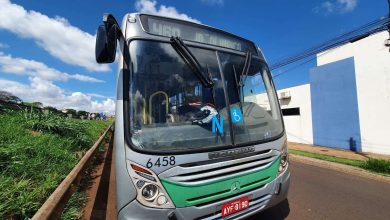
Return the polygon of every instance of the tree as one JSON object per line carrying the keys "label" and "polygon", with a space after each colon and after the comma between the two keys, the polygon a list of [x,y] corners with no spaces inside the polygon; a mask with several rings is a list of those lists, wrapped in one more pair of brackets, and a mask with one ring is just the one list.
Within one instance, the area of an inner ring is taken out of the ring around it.
{"label": "tree", "polygon": [[63,113],[54,107],[50,106],[46,106],[42,108],[44,109],[42,110],[49,112],[57,114],[61,114]]}
{"label": "tree", "polygon": [[18,97],[14,95],[11,93],[4,91],[0,91],[0,100],[2,101],[15,103],[19,104],[22,103],[22,100]]}
{"label": "tree", "polygon": [[77,111],[73,109],[65,109],[67,110],[63,111],[64,113],[69,115],[69,114],[73,116],[71,117],[76,117],[77,115]]}
{"label": "tree", "polygon": [[42,109],[47,110],[48,110],[52,112],[58,112],[59,110],[54,107],[50,106],[46,106]]}
{"label": "tree", "polygon": [[77,113],[77,114],[79,117],[82,116],[87,117],[88,116],[88,112],[87,111],[79,110]]}
{"label": "tree", "polygon": [[77,113],[78,118],[85,119],[88,117],[89,113],[89,112],[81,110],[80,109]]}
{"label": "tree", "polygon": [[44,105],[40,102],[32,102],[32,105],[33,107],[42,108],[43,106]]}

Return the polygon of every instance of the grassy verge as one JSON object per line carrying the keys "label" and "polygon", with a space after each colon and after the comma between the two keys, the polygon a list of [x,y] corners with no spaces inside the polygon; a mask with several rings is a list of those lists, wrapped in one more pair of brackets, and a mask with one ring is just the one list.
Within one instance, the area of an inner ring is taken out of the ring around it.
{"label": "grassy verge", "polygon": [[108,126],[110,122],[104,121],[83,121],[76,119],[72,119],[62,118],[58,116],[37,114],[29,115],[22,112],[9,112],[0,114],[0,219],[24,219],[31,218],[32,216],[63,179],[77,163],[84,153],[94,142],[99,136],[102,131]]}
{"label": "grassy verge", "polygon": [[297,150],[291,149],[289,149],[289,153],[292,154],[308,157],[319,159],[332,162],[353,166],[365,169],[369,171],[381,174],[388,176],[390,176],[390,160],[369,159],[364,161],[348,159],[327,155]]}
{"label": "grassy verge", "polygon": [[86,192],[91,185],[91,174],[93,171],[93,167],[103,162],[102,159],[102,155],[105,151],[104,146],[103,148],[104,143],[109,143],[110,139],[109,135],[107,135],[102,143],[97,150],[97,151],[91,161],[91,166],[89,166],[85,172],[85,174],[81,180],[78,186],[77,190],[71,197],[63,211],[61,216],[61,220],[76,220],[81,219],[83,215],[83,211],[87,203],[88,198],[87,197]]}

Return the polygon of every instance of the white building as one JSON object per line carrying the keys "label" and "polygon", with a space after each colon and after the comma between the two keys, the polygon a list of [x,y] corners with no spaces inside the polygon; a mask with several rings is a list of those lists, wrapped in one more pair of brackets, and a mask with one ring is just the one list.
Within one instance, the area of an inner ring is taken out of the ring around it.
{"label": "white building", "polygon": [[313,144],[312,119],[311,107],[310,84],[305,84],[303,85],[297,86],[284,89],[278,91],[278,96],[280,100],[280,104],[284,117],[284,121],[287,135],[289,142],[294,142],[308,144]]}
{"label": "white building", "polygon": [[[280,104],[284,118],[284,122],[288,139],[288,141],[293,142],[309,144],[313,144],[312,120],[311,105],[310,88],[310,84],[305,84],[303,85],[297,86],[284,89],[278,91],[278,95]],[[245,100],[255,102],[265,109],[270,110],[269,102],[268,97],[266,93],[263,93],[255,95],[245,97]]]}
{"label": "white building", "polygon": [[385,47],[385,42],[389,37],[388,32],[383,31],[372,35],[368,37],[325,52],[317,55],[317,67],[310,70],[310,80],[309,84],[288,88],[278,91],[281,107],[284,114],[284,120],[289,141],[354,150],[358,151],[385,154],[390,154],[390,56],[389,47]]}

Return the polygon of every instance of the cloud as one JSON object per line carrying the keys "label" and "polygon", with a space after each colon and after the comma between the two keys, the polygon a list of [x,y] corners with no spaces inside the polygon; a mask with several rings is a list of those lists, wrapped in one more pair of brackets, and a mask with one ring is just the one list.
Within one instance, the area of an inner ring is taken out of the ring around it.
{"label": "cloud", "polygon": [[210,5],[217,5],[221,6],[224,5],[224,0],[201,0],[202,2],[207,4]]}
{"label": "cloud", "polygon": [[185,20],[191,21],[197,23],[201,23],[200,21],[189,16],[183,13],[178,12],[175,7],[170,6],[160,5],[158,9],[157,6],[157,1],[151,0],[140,0],[136,1],[135,6],[136,10],[142,13],[146,13],[175,18]]}
{"label": "cloud", "polygon": [[34,76],[38,77],[42,79],[56,81],[56,80],[61,81],[66,81],[70,79],[78,80],[80,81],[87,82],[100,83],[104,81],[88,76],[77,74],[72,75],[49,67],[43,63],[34,60],[30,60],[22,58],[15,58],[10,55],[6,55],[0,51],[0,71],[19,75],[23,75]]}
{"label": "cloud", "polygon": [[341,6],[341,10],[344,12],[349,12],[353,11],[356,7],[358,2],[357,0],[338,0],[339,6]]}
{"label": "cloud", "polygon": [[53,106],[59,109],[72,108],[72,109],[89,111],[90,112],[104,112],[113,115],[115,111],[115,100],[108,98],[100,102],[92,99],[92,96],[85,94],[81,92],[72,92],[71,94],[67,95],[64,90],[53,83],[53,82],[36,77],[29,77],[30,84],[24,84],[14,81],[2,79],[0,77],[0,88],[15,95],[19,97],[25,101],[37,101],[41,102],[45,106]]}
{"label": "cloud", "polygon": [[314,8],[313,11],[317,13],[324,13],[325,15],[334,14],[343,14],[354,11],[355,7],[356,8],[358,1],[356,0],[336,0],[332,1],[326,1],[324,2],[320,5]]}
{"label": "cloud", "polygon": [[96,63],[94,55],[95,36],[83,31],[76,27],[71,25],[66,18],[58,16],[51,18],[46,15],[40,13],[32,10],[28,11],[21,6],[10,2],[9,0],[0,0],[0,29],[4,29],[13,33],[20,37],[34,40],[36,44],[53,56],[68,64],[83,67],[90,71],[109,71],[110,69],[108,65],[101,65]]}
{"label": "cloud", "polygon": [[8,48],[10,46],[6,44],[0,42],[0,48]]}
{"label": "cloud", "polygon": [[111,96],[107,96],[99,94],[93,93],[87,93],[88,96],[99,98],[104,99],[109,99],[107,98],[111,99],[115,99],[115,97]]}
{"label": "cloud", "polygon": [[79,74],[75,74],[73,75],[68,75],[70,79],[73,79],[85,82],[89,82],[100,83],[106,82],[105,81],[88,76]]}

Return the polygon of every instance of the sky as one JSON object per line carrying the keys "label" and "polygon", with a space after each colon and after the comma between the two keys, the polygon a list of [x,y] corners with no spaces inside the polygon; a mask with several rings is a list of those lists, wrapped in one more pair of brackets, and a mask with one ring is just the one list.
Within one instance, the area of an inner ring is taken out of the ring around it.
{"label": "sky", "polygon": [[[0,0],[0,89],[13,93],[25,101],[39,101],[45,105],[60,108],[71,108],[93,112],[105,112],[113,115],[115,108],[116,80],[116,63],[107,65],[96,64],[94,53],[96,30],[101,21],[103,13],[111,13],[120,21],[127,12],[145,12],[189,20],[212,26],[238,35],[253,41],[262,49],[267,61],[271,64],[285,57],[290,56],[345,32],[388,14],[387,0],[275,0],[271,1],[261,0],[194,0],[190,1],[180,0],[104,0],[63,1],[43,0],[36,1],[26,0]],[[315,59],[303,65],[295,64],[273,71],[272,75],[281,75],[274,79],[277,89],[308,83],[309,77],[309,70],[316,65]]]}

